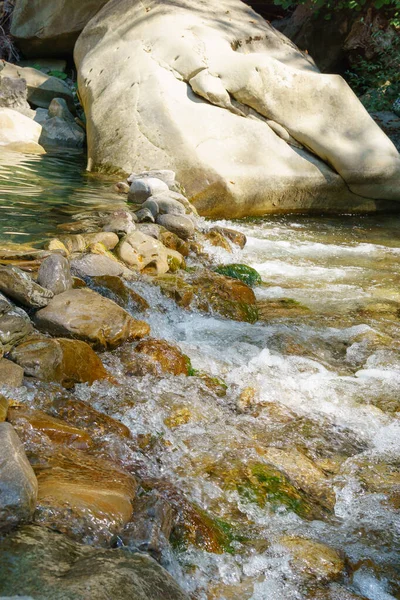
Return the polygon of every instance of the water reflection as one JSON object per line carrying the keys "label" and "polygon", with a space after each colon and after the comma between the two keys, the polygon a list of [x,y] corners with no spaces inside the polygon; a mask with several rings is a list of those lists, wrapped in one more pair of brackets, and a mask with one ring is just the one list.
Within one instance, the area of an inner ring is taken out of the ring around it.
{"label": "water reflection", "polygon": [[116,180],[90,174],[85,171],[86,158],[82,153],[67,151],[42,155],[23,154],[0,149],[0,240],[23,242],[37,241],[54,233],[58,224],[71,220],[71,215],[84,210],[118,206],[122,203],[121,196],[112,191],[112,183]]}

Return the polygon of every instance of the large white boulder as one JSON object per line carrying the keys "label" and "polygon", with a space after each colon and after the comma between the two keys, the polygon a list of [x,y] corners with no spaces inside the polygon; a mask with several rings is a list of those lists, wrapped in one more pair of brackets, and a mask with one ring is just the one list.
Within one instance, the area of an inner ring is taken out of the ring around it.
{"label": "large white boulder", "polygon": [[128,173],[155,168],[172,169],[201,213],[212,216],[237,217],[283,211],[372,211],[380,205],[375,200],[400,200],[400,157],[392,143],[374,122],[341,77],[321,74],[310,57],[303,53],[240,0],[145,0],[111,0],[88,24],[77,41],[74,54],[79,73],[79,89],[88,123],[88,170],[119,170]]}

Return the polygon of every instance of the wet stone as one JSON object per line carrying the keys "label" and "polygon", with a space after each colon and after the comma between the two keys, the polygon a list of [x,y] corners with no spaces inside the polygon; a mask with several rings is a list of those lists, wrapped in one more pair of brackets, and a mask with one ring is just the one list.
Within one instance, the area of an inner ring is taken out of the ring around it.
{"label": "wet stone", "polygon": [[128,199],[129,201],[141,204],[146,201],[149,197],[158,193],[164,192],[169,190],[168,185],[163,181],[155,177],[144,177],[140,178],[134,178],[131,183],[130,188],[128,195]]}
{"label": "wet stone", "polygon": [[194,225],[192,221],[189,217],[184,214],[174,214],[169,213],[165,214],[161,214],[157,217],[156,222],[160,225],[164,227],[169,231],[184,239],[187,239],[193,235],[195,231]]}
{"label": "wet stone", "polygon": [[50,290],[56,295],[72,288],[72,279],[70,270],[69,261],[63,256],[59,254],[54,254],[44,259],[39,269],[37,281],[41,286]]}
{"label": "wet stone", "polygon": [[121,275],[130,276],[131,272],[124,264],[120,262],[114,257],[105,256],[97,254],[86,254],[72,260],[71,263],[71,269],[73,274],[79,277],[111,276],[119,276]]}
{"label": "wet stone", "polygon": [[113,295],[112,299],[121,306],[125,307],[130,306],[135,310],[140,311],[146,311],[149,307],[148,302],[125,283],[120,277],[108,275],[99,276],[93,277],[93,283],[101,289],[108,290]]}
{"label": "wet stone", "polygon": [[136,494],[137,482],[133,476],[119,468],[113,463],[98,456],[92,456],[83,451],[61,448],[58,451],[46,456],[42,452],[39,463],[33,464],[39,486],[37,506],[34,517],[35,522],[64,533],[77,540],[102,545],[110,543],[114,535],[118,535],[130,520],[132,515],[132,504]]}
{"label": "wet stone", "polygon": [[13,349],[10,355],[13,361],[20,365],[27,376],[34,377],[42,380],[61,383],[65,387],[69,388],[78,383],[87,383],[92,384],[95,380],[106,379],[108,375],[100,359],[88,344],[82,341],[66,339],[53,339],[36,336],[27,339]]}
{"label": "wet stone", "polygon": [[6,359],[2,358],[0,361],[0,387],[4,385],[13,388],[17,388],[21,386],[23,382],[24,370],[18,365]]}
{"label": "wet stone", "polygon": [[6,397],[2,395],[0,395],[0,422],[4,422],[6,420],[7,416],[8,409],[9,403]]}
{"label": "wet stone", "polygon": [[71,235],[64,236],[60,236],[60,240],[67,249],[69,253],[78,252],[85,252],[93,245],[97,243],[103,244],[108,250],[112,250],[118,243],[119,239],[117,234],[112,232],[100,232],[98,233],[91,233]]}
{"label": "wet stone", "polygon": [[212,230],[218,232],[234,244],[238,246],[242,249],[245,247],[247,240],[245,234],[242,233],[236,230],[220,227],[213,227]]}
{"label": "wet stone", "polygon": [[31,277],[16,267],[9,266],[9,267],[0,266],[0,290],[8,297],[25,306],[35,308],[40,308],[46,306],[48,302],[53,296],[53,292],[44,288],[33,281]]}
{"label": "wet stone", "polygon": [[[92,443],[92,439],[88,433],[61,420],[51,416],[41,411],[28,408],[24,406],[16,406],[10,408],[8,412],[8,420],[15,428],[18,433],[21,429],[21,440],[29,436],[27,430],[31,428],[45,435],[55,444],[65,445],[70,448],[77,449],[87,449]],[[23,432],[25,428],[25,435]]]}
{"label": "wet stone", "polygon": [[127,312],[112,301],[89,289],[78,289],[65,292],[54,297],[46,309],[39,310],[35,317],[35,322],[39,328],[54,335],[73,337],[88,342],[98,349],[113,349],[125,342],[141,338],[147,335],[150,329],[147,323],[133,319]]}
{"label": "wet stone", "polygon": [[32,332],[33,328],[28,316],[22,309],[17,308],[13,308],[8,312],[0,317],[0,342],[4,349],[4,351],[10,351],[12,347],[24,340]]}
{"label": "wet stone", "polygon": [[151,358],[152,361],[157,362],[163,373],[169,373],[173,375],[188,375],[190,362],[188,358],[182,353],[178,347],[164,340],[149,339],[140,342],[135,346],[135,351],[140,354],[144,354]]}
{"label": "wet stone", "polygon": [[0,531],[8,530],[31,519],[35,507],[38,490],[37,480],[27,458],[22,444],[10,423],[2,422],[0,426],[0,445],[1,449],[0,458]]}
{"label": "wet stone", "polygon": [[2,558],[0,565],[0,593],[4,595],[27,595],[44,600],[85,600],[91,598],[98,600],[126,600],[130,598],[137,600],[189,600],[188,596],[182,591],[169,574],[148,555],[128,552],[121,549],[107,549],[95,548],[77,543],[58,533],[49,531],[42,527],[28,526],[9,536],[0,542],[0,551]]}
{"label": "wet stone", "polygon": [[307,577],[315,578],[321,581],[331,581],[339,578],[344,573],[344,560],[336,550],[324,544],[308,539],[292,536],[281,538],[280,543],[289,550],[293,567],[303,575]]}

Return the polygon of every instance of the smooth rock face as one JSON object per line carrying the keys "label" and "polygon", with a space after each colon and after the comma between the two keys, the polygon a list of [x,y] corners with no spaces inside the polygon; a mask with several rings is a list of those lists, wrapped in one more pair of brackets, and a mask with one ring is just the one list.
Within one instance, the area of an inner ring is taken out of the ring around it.
{"label": "smooth rock face", "polygon": [[168,257],[168,251],[160,242],[151,237],[144,234],[140,231],[135,232],[123,238],[116,249],[116,253],[119,258],[129,266],[140,270],[152,268],[158,274],[164,274],[169,270]]}
{"label": "smooth rock face", "polygon": [[52,291],[55,295],[72,288],[73,283],[68,260],[60,254],[54,254],[44,259],[39,269],[37,281],[43,287]]}
{"label": "smooth rock face", "polygon": [[32,0],[16,0],[12,20],[11,28],[12,34],[18,41],[18,45],[26,56],[50,56],[63,55],[72,53],[75,42],[80,32],[86,24],[108,0],[87,0],[80,2],[73,0]]}
{"label": "smooth rock face", "polygon": [[7,296],[28,307],[37,308],[44,307],[53,296],[53,292],[42,287],[33,281],[30,276],[16,267],[10,266],[0,266],[0,291],[7,295]]}
{"label": "smooth rock face", "polygon": [[23,381],[24,373],[23,369],[21,367],[6,359],[2,358],[0,361],[0,386],[5,385],[12,388],[16,388],[21,386]]}
{"label": "smooth rock face", "polygon": [[128,200],[134,202],[138,203],[142,203],[146,200],[151,196],[160,193],[169,191],[168,185],[163,181],[154,177],[146,177],[144,178],[133,179],[130,188],[128,195]]}
{"label": "smooth rock face", "polygon": [[31,146],[32,151],[40,152],[44,153],[44,149],[38,144],[42,129],[41,125],[18,111],[10,108],[0,108],[0,146],[14,147],[18,150],[18,145],[27,147]]}
{"label": "smooth rock face", "polygon": [[310,57],[302,53],[286,38],[239,0],[204,1],[199,9],[198,0],[152,0],[144,6],[139,0],[111,0],[86,26],[75,46],[75,59],[79,73],[79,88],[88,122],[88,169],[116,167],[128,173],[142,171],[150,167],[172,169],[201,213],[210,216],[239,217],[284,211],[358,211],[373,210],[377,207],[375,199],[400,200],[400,158],[394,146],[376,124],[340,76],[321,74]]}
{"label": "smooth rock face", "polygon": [[160,225],[164,227],[169,231],[175,234],[184,239],[186,239],[193,235],[195,231],[194,225],[190,218],[184,215],[180,214],[162,214],[157,217],[156,222]]}
{"label": "smooth rock face", "polygon": [[89,289],[76,289],[67,291],[54,297],[47,307],[37,312],[35,316],[35,323],[41,329],[55,335],[72,337],[86,341],[99,349],[112,349],[127,341],[143,337],[149,333],[149,326],[144,322],[133,319],[127,312],[112,301]]}
{"label": "smooth rock face", "polygon": [[64,98],[67,102],[69,106],[73,109],[73,98],[72,93],[68,86],[61,80],[55,77],[47,75],[41,71],[30,67],[22,67],[9,63],[3,63],[0,67],[0,71],[2,76],[25,79],[27,84],[28,94],[28,102],[37,107],[48,108],[53,98]]}
{"label": "smooth rock face", "polygon": [[156,178],[166,183],[169,188],[174,187],[175,183],[175,172],[168,170],[164,170],[154,169],[149,171],[145,171],[137,174],[133,173],[128,177],[127,181],[131,184],[134,179],[146,178],[147,177]]}
{"label": "smooth rock face", "polygon": [[11,424],[3,422],[0,426],[0,445],[1,449],[0,458],[0,531],[9,529],[30,519],[35,508],[38,490],[37,480],[25,454],[23,446]]}
{"label": "smooth rock face", "polygon": [[49,531],[41,527],[32,526],[24,528],[0,542],[0,551],[2,558],[0,565],[0,593],[4,595],[19,594],[29,594],[42,600],[86,600],[93,597],[99,600],[128,600],[188,600],[188,596],[179,588],[170,575],[151,558],[145,554],[133,553],[118,549],[101,549],[79,544],[57,533]]}
{"label": "smooth rock face", "polygon": [[[47,381],[59,382],[66,387],[71,387],[77,383],[92,383],[97,380],[107,378],[107,373],[100,359],[88,344],[82,341],[65,339],[53,339],[37,337],[27,339],[13,349],[10,356],[22,368],[26,375]],[[0,362],[0,377],[1,375],[1,360]]]}
{"label": "smooth rock face", "polygon": [[111,275],[109,276],[131,275],[131,271],[117,260],[113,260],[107,256],[91,254],[88,254],[72,260],[71,265],[72,272],[79,277],[94,276],[100,276]]}

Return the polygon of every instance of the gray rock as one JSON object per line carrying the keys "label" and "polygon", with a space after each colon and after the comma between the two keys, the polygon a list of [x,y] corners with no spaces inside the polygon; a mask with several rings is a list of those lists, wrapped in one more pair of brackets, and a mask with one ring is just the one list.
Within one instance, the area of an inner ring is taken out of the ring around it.
{"label": "gray rock", "polygon": [[26,80],[24,79],[14,77],[0,76],[0,107],[7,107],[18,111],[27,116],[31,116],[32,111],[27,100],[27,93],[28,95]]}
{"label": "gray rock", "polygon": [[157,203],[159,210],[159,214],[165,214],[184,215],[186,212],[185,207],[178,201],[170,197],[169,194],[161,194],[150,198],[149,200]]}
{"label": "gray rock", "polygon": [[191,213],[198,216],[196,208],[191,204],[187,198],[180,193],[169,189],[169,191],[155,196],[152,198],[158,202],[160,198],[165,199],[172,199],[178,202],[183,205],[186,210],[186,212]]}
{"label": "gray rock", "polygon": [[6,385],[11,388],[16,388],[21,386],[23,382],[24,370],[18,365],[6,359],[2,358],[0,361],[0,386]]}
{"label": "gray rock", "polygon": [[51,102],[48,109],[48,114],[49,118],[58,117],[65,121],[70,122],[76,125],[74,117],[70,111],[66,102],[64,98],[54,98]]}
{"label": "gray rock", "polygon": [[143,222],[145,223],[141,223],[137,224],[136,229],[149,236],[154,238],[158,240],[160,238],[161,228],[157,224],[153,223],[149,223]]}
{"label": "gray rock", "polygon": [[88,254],[81,257],[71,260],[71,269],[73,274],[78,277],[89,277],[109,275],[113,276],[130,275],[133,273],[119,261],[109,258],[108,256],[92,254]]}
{"label": "gray rock", "polygon": [[109,600],[190,600],[167,572],[150,557],[144,554],[127,552],[121,549],[104,549],[92,547],[75,542],[63,535],[37,526],[27,526],[6,537],[0,544],[0,553],[2,557],[0,564],[0,593],[5,595],[18,594],[27,594],[41,600]]}
{"label": "gray rock", "polygon": [[48,120],[49,117],[48,110],[44,108],[37,108],[35,112],[34,121],[42,125],[44,124],[46,120]]}
{"label": "gray rock", "polygon": [[168,185],[160,179],[152,177],[146,177],[144,178],[134,179],[131,184],[130,189],[128,196],[128,200],[132,202],[140,203],[141,204],[151,196],[160,193],[165,192],[169,190]]}
{"label": "gray rock", "polygon": [[32,332],[33,327],[27,314],[21,309],[14,307],[0,317],[0,343],[3,347],[5,351],[9,351],[15,345],[21,341]]}
{"label": "gray rock", "polygon": [[[6,422],[1,422],[0,428],[0,530],[8,530],[21,523],[29,521],[33,514],[37,500],[38,486],[36,477],[27,459],[23,446],[12,425]],[[4,592],[0,586],[0,592]]]}
{"label": "gray rock", "polygon": [[54,254],[44,259],[39,269],[37,281],[43,287],[50,290],[55,294],[61,293],[73,287],[73,283],[69,263],[65,257],[59,254]]}
{"label": "gray rock", "polygon": [[42,125],[42,132],[38,142],[44,147],[53,146],[60,146],[72,148],[82,148],[85,140],[85,134],[81,127],[74,122],[68,121],[56,116],[48,119]]}
{"label": "gray rock", "polygon": [[167,214],[162,214],[157,217],[156,223],[164,227],[169,231],[176,234],[182,239],[186,239],[193,235],[195,231],[195,227],[192,221],[189,217],[185,215]]}
{"label": "gray rock", "polygon": [[159,207],[156,201],[152,197],[148,199],[142,204],[142,210],[147,209],[151,212],[151,213],[155,218],[159,213]]}
{"label": "gray rock", "polygon": [[6,313],[10,311],[12,309],[12,305],[4,295],[0,293],[0,314],[1,316]]}
{"label": "gray rock", "polygon": [[40,308],[46,306],[48,302],[53,296],[53,292],[42,287],[33,281],[29,275],[16,267],[12,266],[0,266],[0,291],[9,297],[15,300],[25,306],[35,308]]}
{"label": "gray rock", "polygon": [[120,536],[124,544],[132,550],[137,550],[151,554],[155,559],[159,561],[163,550],[168,546],[168,542],[173,526],[173,512],[172,508],[165,499],[154,493],[136,499],[134,505],[134,521],[128,524]]}
{"label": "gray rock", "polygon": [[65,98],[72,110],[74,106],[72,92],[66,83],[58,78],[46,74],[34,68],[28,67],[22,67],[11,63],[3,62],[2,76],[25,79],[27,84],[28,98],[28,102],[36,107],[48,108],[49,105],[53,98],[58,97]]}
{"label": "gray rock", "polygon": [[140,224],[145,222],[149,223],[153,223],[155,222],[155,218],[152,213],[148,208],[143,208],[136,212],[136,214],[137,218]]}
{"label": "gray rock", "polygon": [[128,183],[132,183],[136,179],[142,178],[146,178],[150,177],[159,179],[165,183],[166,183],[169,188],[173,187],[176,183],[175,178],[175,172],[171,170],[163,169],[158,170],[154,168],[153,170],[145,171],[138,174],[133,174],[127,179]]}

